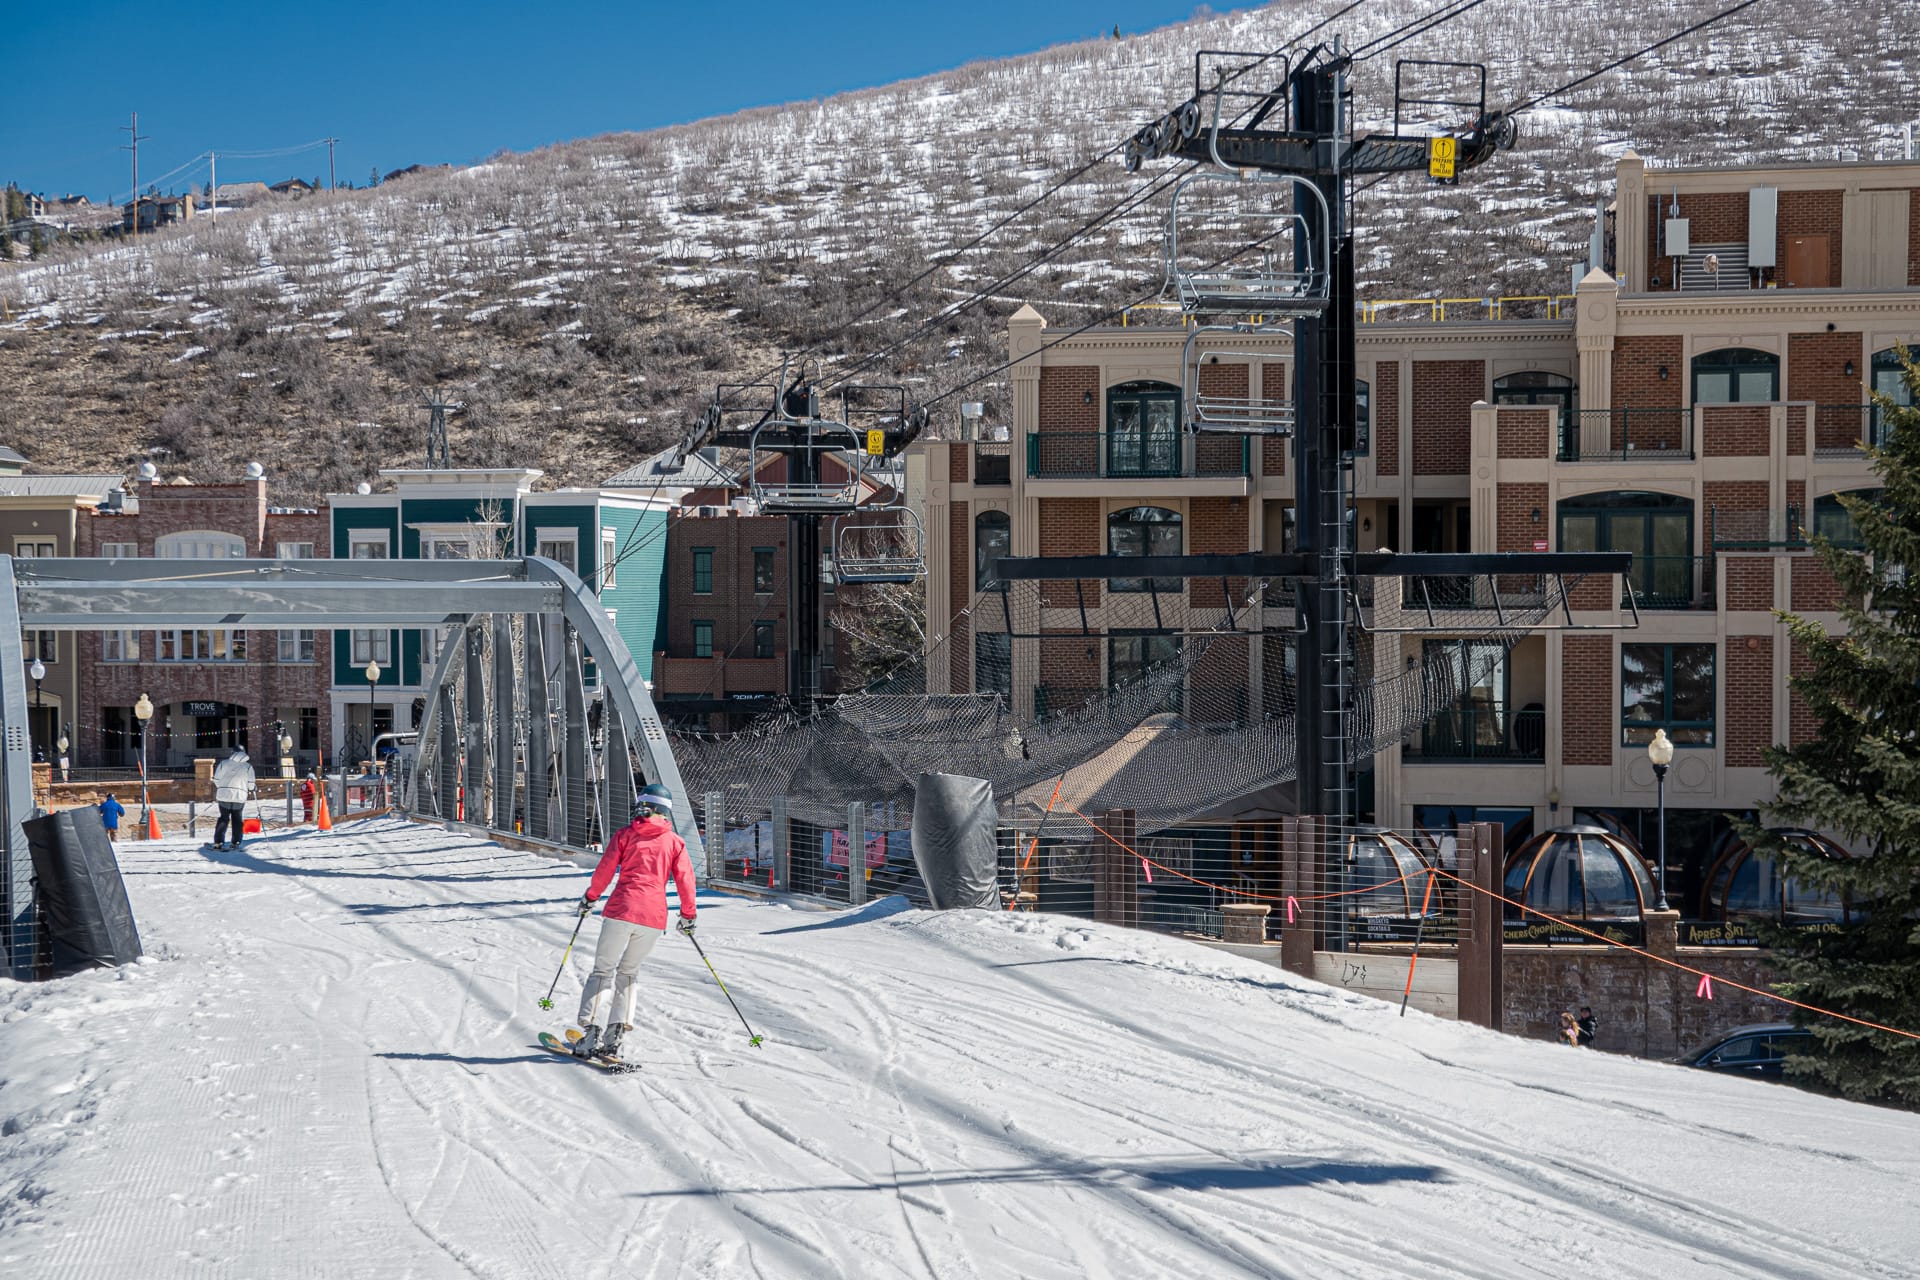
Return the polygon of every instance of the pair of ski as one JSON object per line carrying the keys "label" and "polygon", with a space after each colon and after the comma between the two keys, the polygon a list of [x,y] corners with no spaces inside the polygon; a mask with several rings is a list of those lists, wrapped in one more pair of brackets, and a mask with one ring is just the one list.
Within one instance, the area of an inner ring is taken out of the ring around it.
{"label": "pair of ski", "polygon": [[583,1062],[613,1074],[620,1074],[638,1071],[641,1064],[598,1055],[586,1057],[576,1054],[573,1047],[585,1034],[578,1029],[568,1028],[565,1041],[547,1032],[539,1033],[539,1045],[549,1051],[576,1061]]}

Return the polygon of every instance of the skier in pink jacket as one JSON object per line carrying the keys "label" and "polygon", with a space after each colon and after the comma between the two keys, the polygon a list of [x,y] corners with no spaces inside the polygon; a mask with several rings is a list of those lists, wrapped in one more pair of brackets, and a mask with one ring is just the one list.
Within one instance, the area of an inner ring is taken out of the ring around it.
{"label": "skier in pink jacket", "polygon": [[[582,917],[589,915],[596,900],[618,878],[605,907],[592,971],[584,989],[577,1020],[585,1033],[573,1048],[577,1056],[616,1058],[622,1037],[632,1027],[637,969],[665,931],[667,923],[665,885],[670,875],[680,903],[679,931],[692,935],[697,912],[694,875],[685,844],[671,827],[672,793],[656,784],[647,786],[634,800],[631,823],[610,840],[578,909]],[[609,1018],[601,1017],[602,998],[612,988]]]}

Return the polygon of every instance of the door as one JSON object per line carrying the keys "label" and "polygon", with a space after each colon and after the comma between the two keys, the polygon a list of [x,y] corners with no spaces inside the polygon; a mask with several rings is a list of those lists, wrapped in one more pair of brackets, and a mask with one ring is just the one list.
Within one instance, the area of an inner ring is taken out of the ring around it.
{"label": "door", "polygon": [[1830,237],[1826,235],[1805,235],[1787,237],[1785,288],[1823,288],[1832,286],[1830,266]]}

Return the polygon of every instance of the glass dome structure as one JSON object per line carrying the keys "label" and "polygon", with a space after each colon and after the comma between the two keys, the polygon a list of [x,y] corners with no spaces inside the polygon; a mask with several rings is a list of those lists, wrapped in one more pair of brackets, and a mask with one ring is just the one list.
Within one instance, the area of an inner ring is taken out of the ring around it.
{"label": "glass dome structure", "polygon": [[1359,890],[1368,886],[1379,886],[1366,892],[1355,892],[1348,900],[1350,914],[1363,916],[1418,917],[1426,888],[1425,873],[1428,863],[1416,845],[1405,836],[1383,827],[1361,826],[1353,828],[1346,841],[1346,889]]}
{"label": "glass dome structure", "polygon": [[[1637,922],[1658,897],[1646,863],[1624,839],[1597,825],[1567,825],[1546,830],[1516,849],[1507,859],[1503,893],[1509,898],[1555,917],[1578,921]],[[1507,919],[1523,919],[1526,914],[1511,904],[1505,908]]]}
{"label": "glass dome structure", "polygon": [[[1862,912],[1849,907],[1837,893],[1802,885],[1789,876],[1783,875],[1774,857],[1756,851],[1746,840],[1733,840],[1709,868],[1701,905],[1703,918],[1721,920],[1765,920],[1784,925],[1848,923],[1861,918]],[[1839,861],[1851,857],[1846,849],[1827,837],[1808,830],[1789,829],[1778,832],[1796,848]]]}

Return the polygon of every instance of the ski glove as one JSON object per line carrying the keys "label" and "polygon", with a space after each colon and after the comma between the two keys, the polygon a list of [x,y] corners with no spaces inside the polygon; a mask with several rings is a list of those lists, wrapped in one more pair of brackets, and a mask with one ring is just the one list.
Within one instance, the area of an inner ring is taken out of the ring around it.
{"label": "ski glove", "polygon": [[692,937],[695,931],[695,921],[685,917],[681,917],[677,924],[678,931],[685,936]]}
{"label": "ski glove", "polygon": [[594,905],[594,899],[583,897],[577,909],[578,916],[582,918],[588,917],[591,913]]}

